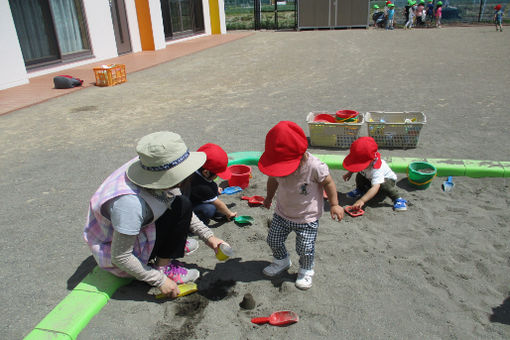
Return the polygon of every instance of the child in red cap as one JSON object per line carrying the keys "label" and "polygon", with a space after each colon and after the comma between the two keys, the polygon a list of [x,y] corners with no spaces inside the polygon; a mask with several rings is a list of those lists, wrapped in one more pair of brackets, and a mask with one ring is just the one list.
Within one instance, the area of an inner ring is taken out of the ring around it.
{"label": "child in red cap", "polygon": [[345,158],[343,162],[343,166],[348,172],[342,176],[344,181],[348,181],[351,177],[353,173],[357,172],[356,179],[356,188],[347,194],[348,197],[357,199],[353,206],[356,209],[360,209],[380,191],[390,197],[394,201],[394,211],[403,211],[407,210],[407,201],[401,198],[396,187],[397,176],[380,156],[377,144],[372,137],[360,137],[350,145],[350,152]]}
{"label": "child in red cap", "polygon": [[231,173],[227,166],[228,164],[228,157],[225,151],[218,145],[211,143],[207,143],[199,148],[197,152],[204,152],[206,155],[206,161],[201,168],[196,171],[191,177],[190,198],[195,214],[207,225],[212,217],[225,217],[229,220],[238,215],[236,212],[232,212],[218,197],[220,193],[218,186],[214,181],[218,176],[226,181],[231,177]]}
{"label": "child in red cap", "polygon": [[502,21],[503,13],[502,6],[501,4],[497,4],[494,8],[495,12],[494,13],[494,21],[496,25],[496,31],[498,31],[498,30],[502,32]]}
{"label": "child in red cap", "polygon": [[290,268],[291,261],[285,245],[286,238],[293,230],[296,234],[296,250],[300,258],[299,262],[300,267],[295,285],[301,289],[307,289],[312,286],[315,246],[320,217],[323,211],[323,190],[327,193],[330,206],[331,217],[340,221],[344,215],[344,211],[338,202],[336,187],[326,164],[307,152],[308,141],[303,131],[296,123],[288,121],[281,121],[267,133],[265,143],[265,150],[260,159],[258,165],[261,172],[269,176],[267,182],[267,195],[264,201],[264,206],[269,209],[276,193],[277,200],[275,211],[268,234],[267,241],[273,252],[274,259],[272,264],[263,269],[263,273],[268,276],[273,277]]}

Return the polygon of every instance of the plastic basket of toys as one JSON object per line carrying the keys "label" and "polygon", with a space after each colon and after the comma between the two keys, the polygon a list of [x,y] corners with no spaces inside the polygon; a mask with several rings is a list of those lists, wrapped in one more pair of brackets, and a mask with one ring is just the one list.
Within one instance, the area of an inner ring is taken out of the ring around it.
{"label": "plastic basket of toys", "polygon": [[415,148],[418,143],[420,132],[423,127],[426,123],[426,117],[424,113],[415,111],[403,112],[395,112],[375,111],[373,112],[366,112],[365,117],[369,136],[374,138],[379,147],[394,148]]}
{"label": "plastic basket of toys", "polygon": [[102,87],[107,86],[111,86],[126,82],[126,72],[124,64],[111,64],[107,65],[103,65],[100,67],[93,69],[95,74],[96,82],[96,86],[100,86]]}
{"label": "plastic basket of toys", "polygon": [[[364,120],[364,115],[355,111],[351,111],[347,114],[339,119],[338,112],[334,114],[324,111],[318,112],[311,112],[307,115],[306,120],[309,128],[310,142],[312,146],[336,147],[341,148],[349,148],[353,141],[359,137],[361,127],[363,126]],[[348,110],[340,110],[344,112]]]}

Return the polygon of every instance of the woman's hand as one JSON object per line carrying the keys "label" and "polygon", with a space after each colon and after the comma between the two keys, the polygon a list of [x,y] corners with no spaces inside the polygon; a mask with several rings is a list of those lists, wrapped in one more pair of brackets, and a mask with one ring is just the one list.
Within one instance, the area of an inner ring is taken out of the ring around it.
{"label": "woman's hand", "polygon": [[226,242],[214,236],[210,236],[212,237],[208,238],[206,243],[210,248],[214,250],[215,254],[217,252],[218,248],[218,246],[222,243],[226,243]]}
{"label": "woman's hand", "polygon": [[167,277],[165,277],[165,279],[163,283],[159,288],[161,291],[161,293],[169,296],[172,298],[176,298],[180,292],[178,286],[174,281]]}

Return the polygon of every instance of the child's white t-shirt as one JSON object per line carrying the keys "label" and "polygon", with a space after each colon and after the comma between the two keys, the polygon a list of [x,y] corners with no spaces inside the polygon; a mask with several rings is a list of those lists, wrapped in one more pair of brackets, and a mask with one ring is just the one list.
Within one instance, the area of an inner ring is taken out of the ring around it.
{"label": "child's white t-shirt", "polygon": [[329,174],[329,169],[327,165],[309,153],[308,154],[308,159],[300,164],[295,172],[285,177],[275,177],[278,183],[278,187],[276,197],[277,201],[275,211],[280,216],[293,222],[301,224],[313,222],[319,219],[323,212],[323,188],[320,183],[324,181]]}
{"label": "child's white t-shirt", "polygon": [[386,178],[390,179],[397,180],[397,176],[391,169],[385,161],[386,160],[381,160],[382,163],[379,169],[373,169],[373,163],[367,168],[359,172],[364,176],[364,177],[371,181],[372,186],[378,184],[383,184]]}

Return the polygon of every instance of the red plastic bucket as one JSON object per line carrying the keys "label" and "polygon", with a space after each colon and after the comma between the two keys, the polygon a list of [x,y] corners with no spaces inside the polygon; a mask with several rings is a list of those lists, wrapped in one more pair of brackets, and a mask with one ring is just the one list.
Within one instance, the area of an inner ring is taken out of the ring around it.
{"label": "red plastic bucket", "polygon": [[360,114],[356,111],[352,110],[340,110],[336,112],[336,122],[338,123],[351,122],[357,122],[358,118],[356,117]]}
{"label": "red plastic bucket", "polygon": [[246,165],[238,164],[240,165],[233,165],[229,167],[230,170],[232,174],[231,178],[228,181],[229,186],[238,186],[244,189],[249,186],[249,180],[252,176],[251,175],[251,167]]}

